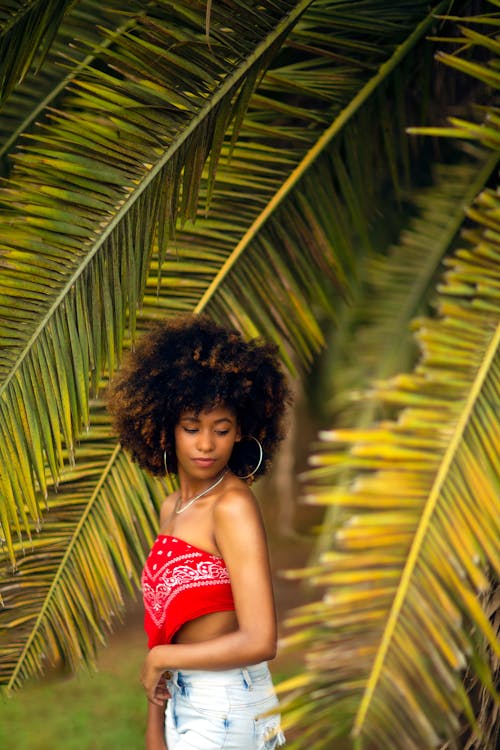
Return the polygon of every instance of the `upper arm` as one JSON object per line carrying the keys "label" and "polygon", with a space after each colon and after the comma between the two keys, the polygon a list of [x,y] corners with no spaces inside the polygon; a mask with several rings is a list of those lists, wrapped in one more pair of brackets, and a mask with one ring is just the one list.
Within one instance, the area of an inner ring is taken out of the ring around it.
{"label": "upper arm", "polygon": [[266,644],[271,650],[275,648],[276,636],[276,617],[266,536],[260,512],[256,501],[249,489],[227,491],[215,506],[214,513],[216,542],[229,572],[239,630],[244,632],[251,638]]}

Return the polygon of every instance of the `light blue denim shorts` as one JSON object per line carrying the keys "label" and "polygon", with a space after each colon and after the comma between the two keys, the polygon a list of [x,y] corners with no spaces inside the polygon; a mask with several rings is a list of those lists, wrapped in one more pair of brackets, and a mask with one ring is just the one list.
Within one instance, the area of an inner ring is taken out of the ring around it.
{"label": "light blue denim shorts", "polygon": [[265,715],[279,705],[266,662],[252,666],[222,671],[200,671],[190,670],[172,671],[167,674],[167,684],[171,695],[166,708],[166,739],[168,750],[274,750],[286,741],[280,729],[280,714]]}

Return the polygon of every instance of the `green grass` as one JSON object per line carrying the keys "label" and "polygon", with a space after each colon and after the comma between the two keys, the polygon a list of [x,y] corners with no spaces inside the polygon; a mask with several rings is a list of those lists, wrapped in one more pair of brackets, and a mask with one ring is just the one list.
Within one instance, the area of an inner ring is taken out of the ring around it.
{"label": "green grass", "polygon": [[139,679],[145,648],[134,642],[128,644],[120,643],[119,647],[110,646],[97,673],[82,671],[75,677],[44,680],[25,686],[7,700],[0,700],[0,748],[20,750],[141,750],[144,746],[144,734],[146,714],[146,699]]}

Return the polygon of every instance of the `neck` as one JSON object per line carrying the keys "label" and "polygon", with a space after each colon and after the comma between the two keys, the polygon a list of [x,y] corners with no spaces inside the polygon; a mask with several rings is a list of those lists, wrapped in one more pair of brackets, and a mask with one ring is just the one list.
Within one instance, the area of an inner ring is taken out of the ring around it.
{"label": "neck", "polygon": [[197,493],[191,496],[183,497],[180,494],[175,507],[175,512],[178,514],[186,510],[198,500],[208,494],[212,490],[216,488],[222,481],[224,477],[229,470],[226,466],[211,483]]}
{"label": "neck", "polygon": [[225,467],[215,475],[205,480],[201,479],[196,479],[191,476],[184,473],[179,476],[179,483],[180,487],[179,492],[182,502],[186,501],[196,494],[203,491],[217,481],[227,468]]}

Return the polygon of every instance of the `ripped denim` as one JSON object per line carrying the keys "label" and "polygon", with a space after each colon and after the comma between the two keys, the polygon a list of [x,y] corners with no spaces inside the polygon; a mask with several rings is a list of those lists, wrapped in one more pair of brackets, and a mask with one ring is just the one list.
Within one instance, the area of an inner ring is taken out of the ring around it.
{"label": "ripped denim", "polygon": [[168,750],[274,750],[285,743],[285,739],[280,727],[280,715],[275,713],[267,714],[278,705],[267,663],[262,663],[244,668],[221,671],[204,671],[184,670],[167,673],[167,682],[171,695],[166,708],[166,739]]}

